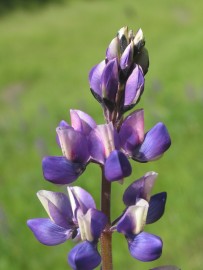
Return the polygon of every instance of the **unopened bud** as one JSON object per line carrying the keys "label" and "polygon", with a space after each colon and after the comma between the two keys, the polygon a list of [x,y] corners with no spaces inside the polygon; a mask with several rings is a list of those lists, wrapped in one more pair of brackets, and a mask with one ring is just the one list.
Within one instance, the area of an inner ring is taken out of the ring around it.
{"label": "unopened bud", "polygon": [[118,35],[117,35],[120,42],[120,45],[121,53],[123,53],[129,42],[128,33],[128,27],[126,26],[124,27],[123,27],[118,31]]}
{"label": "unopened bud", "polygon": [[109,46],[106,51],[106,58],[108,61],[114,59],[114,58],[118,58],[120,57],[120,53],[119,38],[117,37],[115,37],[111,42],[109,45]]}
{"label": "unopened bud", "polygon": [[145,44],[145,42],[143,32],[141,28],[137,31],[137,32],[134,38],[134,45],[137,49],[139,51]]}
{"label": "unopened bud", "polygon": [[120,66],[122,70],[126,70],[126,69],[128,70],[131,66],[133,61],[133,57],[134,49],[133,42],[131,42],[126,48],[121,57],[120,62]]}

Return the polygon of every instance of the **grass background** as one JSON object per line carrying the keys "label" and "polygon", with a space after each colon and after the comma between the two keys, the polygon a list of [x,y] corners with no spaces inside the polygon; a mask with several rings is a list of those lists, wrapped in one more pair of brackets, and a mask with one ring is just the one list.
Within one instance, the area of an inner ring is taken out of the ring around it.
{"label": "grass background", "polygon": [[[175,264],[186,270],[201,270],[203,263],[202,251],[203,247],[203,202],[202,155],[203,149],[202,140],[203,136],[202,121],[203,106],[202,51],[203,38],[202,29],[203,21],[202,16],[203,2],[199,0],[193,1],[176,0],[166,1],[161,0],[113,1],[81,1],[66,1],[62,5],[52,4],[31,11],[18,9],[0,18],[0,139],[0,269],[4,270],[69,269],[66,260],[67,253],[74,244],[69,242],[55,247],[47,247],[38,243],[26,226],[26,219],[37,217],[46,217],[46,213],[41,206],[35,194],[39,189],[63,190],[43,180],[41,168],[41,158],[46,155],[60,155],[61,153],[55,142],[55,128],[61,119],[69,120],[69,108],[84,110],[95,118],[98,123],[103,123],[102,110],[90,94],[87,77],[90,68],[104,58],[106,48],[118,29],[125,25],[136,31],[139,27],[143,28],[150,57],[150,68],[146,78],[145,92],[137,108],[144,107],[145,111],[146,130],[150,129],[156,122],[161,121],[167,125],[172,138],[172,146],[162,159],[153,163],[143,164],[133,162],[133,175],[125,180],[125,185],[113,184],[112,216],[116,217],[123,209],[122,194],[131,181],[138,178],[148,171],[153,170],[160,174],[153,192],[168,191],[168,199],[165,215],[160,221],[152,225],[146,226],[146,230],[161,236],[164,242],[163,256],[158,260],[150,263],[141,263],[130,257],[125,240],[121,234],[115,234],[113,240],[114,270],[127,269],[146,269],[165,264]],[[85,172],[76,183],[93,193],[98,206],[99,202],[100,170],[94,165],[89,165]]]}

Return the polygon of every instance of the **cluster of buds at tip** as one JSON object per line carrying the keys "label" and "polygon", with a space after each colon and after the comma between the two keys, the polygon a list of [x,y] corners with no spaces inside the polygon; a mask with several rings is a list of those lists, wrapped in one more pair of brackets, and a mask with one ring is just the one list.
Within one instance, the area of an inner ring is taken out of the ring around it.
{"label": "cluster of buds at tip", "polygon": [[132,30],[128,30],[128,27],[124,27],[119,30],[117,35],[110,43],[106,51],[106,55],[104,60],[92,68],[89,74],[89,78],[90,88],[93,95],[101,104],[103,106],[105,117],[108,121],[112,121],[118,124],[123,114],[123,113],[133,108],[139,101],[144,89],[144,77],[148,70],[149,60],[147,49],[145,47],[145,42],[142,30],[140,28],[135,35]]}

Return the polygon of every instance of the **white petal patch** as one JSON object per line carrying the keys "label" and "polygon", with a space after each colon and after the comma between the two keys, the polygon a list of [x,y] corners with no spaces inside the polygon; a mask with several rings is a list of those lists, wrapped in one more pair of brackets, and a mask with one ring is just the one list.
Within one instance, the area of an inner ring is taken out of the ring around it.
{"label": "white petal patch", "polygon": [[80,230],[81,238],[83,241],[88,240],[90,242],[94,241],[93,240],[93,237],[91,231],[91,212],[89,208],[89,211],[84,215],[81,210],[82,209],[78,209],[77,212],[77,217],[78,225]]}
{"label": "white petal patch", "polygon": [[134,225],[133,234],[139,234],[142,230],[143,232],[144,227],[146,223],[146,219],[149,205],[147,201],[143,199],[139,199],[136,204],[137,205],[130,206],[126,212],[132,219],[132,221]]}
{"label": "white petal patch", "polygon": [[142,41],[143,43],[144,39],[144,36],[141,27],[137,32],[134,38],[134,44],[135,46],[139,44],[138,43]]}
{"label": "white petal patch", "polygon": [[73,193],[73,187],[69,187],[68,185],[67,189],[69,197],[70,202],[73,215],[73,222],[76,223],[75,216],[75,211],[77,207],[78,206]]}
{"label": "white petal patch", "polygon": [[141,232],[143,230],[146,223],[147,214],[149,206],[149,204],[146,200],[142,199],[141,199],[139,200],[138,201],[135,206],[135,208],[136,206],[135,211],[136,227],[134,233],[137,234]]}

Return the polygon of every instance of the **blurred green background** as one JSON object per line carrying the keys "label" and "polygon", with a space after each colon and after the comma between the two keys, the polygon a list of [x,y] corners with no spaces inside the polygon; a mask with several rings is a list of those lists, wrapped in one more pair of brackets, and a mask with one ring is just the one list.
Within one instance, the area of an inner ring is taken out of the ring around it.
{"label": "blurred green background", "polygon": [[[113,242],[114,270],[137,269],[142,270],[165,264],[175,264],[186,270],[203,270],[203,258],[203,182],[202,175],[203,131],[202,127],[203,99],[203,78],[202,74],[203,52],[203,32],[202,1],[173,0],[169,1],[158,0],[150,1],[145,0],[79,1],[63,1],[63,3],[51,3],[31,9],[18,8],[2,14],[0,21],[0,146],[0,270],[70,269],[66,261],[67,253],[75,244],[68,242],[56,247],[47,247],[38,243],[26,225],[26,219],[47,216],[35,194],[38,190],[45,189],[58,191],[64,188],[54,186],[43,179],[41,167],[41,158],[46,155],[60,155],[61,153],[55,142],[55,128],[61,119],[69,120],[69,108],[81,109],[93,116],[98,123],[103,123],[103,118],[101,108],[91,95],[88,84],[88,73],[91,67],[103,59],[109,43],[121,27],[127,25],[135,31],[141,27],[144,32],[150,56],[150,68],[146,77],[145,92],[137,108],[144,107],[146,131],[159,121],[166,123],[172,138],[172,146],[159,161],[146,164],[131,162],[134,170],[132,176],[126,179],[123,185],[113,184],[112,205],[112,216],[116,217],[123,210],[122,195],[126,187],[134,180],[151,170],[158,172],[159,176],[153,192],[168,191],[168,199],[165,214],[161,220],[152,225],[146,226],[146,230],[162,237],[164,244],[163,255],[159,260],[149,263],[141,263],[130,257],[124,237],[118,233],[114,235]],[[76,183],[94,194],[94,198],[99,206],[100,170],[94,165],[90,165]]]}

